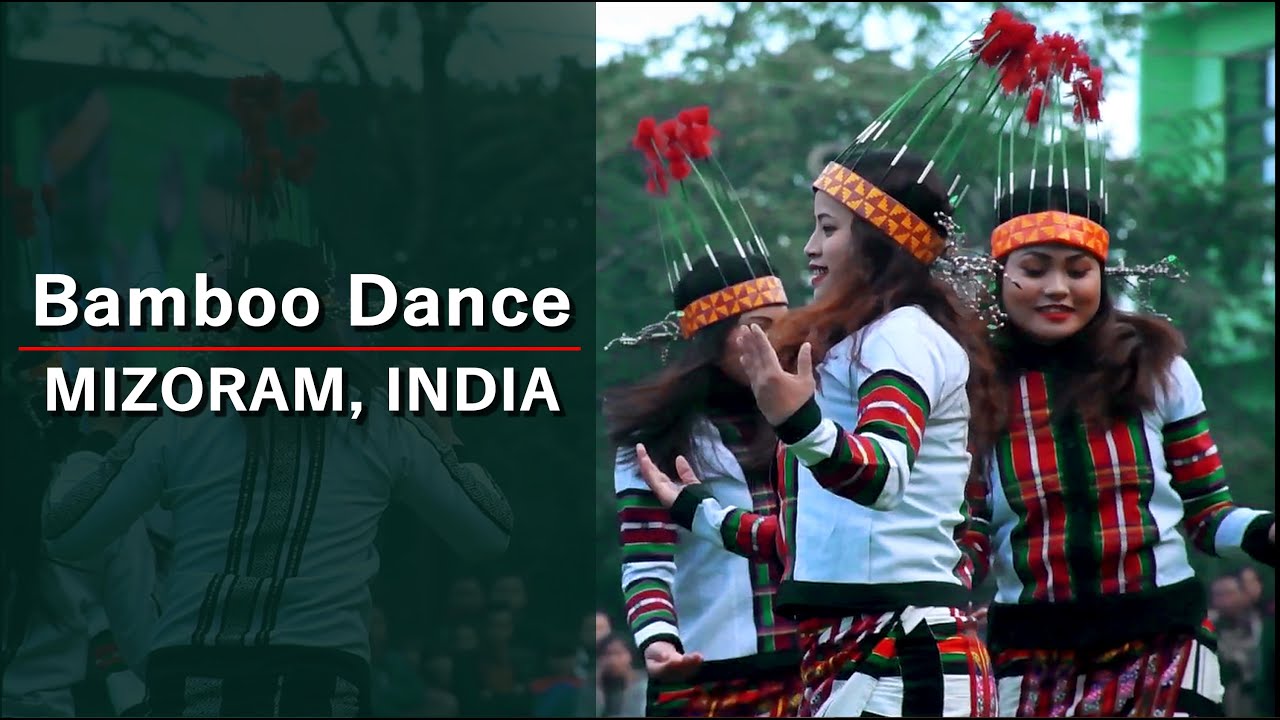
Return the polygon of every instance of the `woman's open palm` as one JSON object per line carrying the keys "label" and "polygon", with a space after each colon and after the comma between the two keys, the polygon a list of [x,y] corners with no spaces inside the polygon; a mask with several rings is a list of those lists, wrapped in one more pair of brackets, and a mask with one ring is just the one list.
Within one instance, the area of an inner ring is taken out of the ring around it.
{"label": "woman's open palm", "polygon": [[679,482],[673,481],[666,473],[662,472],[652,460],[643,444],[638,444],[635,449],[641,476],[664,508],[670,509],[685,485],[697,484],[700,482],[689,463],[681,456],[676,459],[676,468],[679,478]]}
{"label": "woman's open palm", "polygon": [[737,339],[742,367],[748,378],[759,409],[769,423],[776,426],[788,419],[803,406],[815,394],[816,384],[813,376],[812,351],[809,342],[802,345],[797,356],[797,371],[793,374],[784,370],[773,347],[764,331],[758,326],[752,324],[746,333],[742,333]]}

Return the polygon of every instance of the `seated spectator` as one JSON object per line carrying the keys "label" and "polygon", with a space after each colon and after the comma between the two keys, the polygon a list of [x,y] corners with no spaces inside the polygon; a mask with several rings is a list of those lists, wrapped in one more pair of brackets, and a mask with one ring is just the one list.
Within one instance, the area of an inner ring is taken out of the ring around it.
{"label": "seated spectator", "polygon": [[459,717],[461,713],[459,701],[452,693],[438,689],[428,688],[425,694],[424,703],[420,717],[429,718],[440,718]]}
{"label": "seated spectator", "polygon": [[1240,570],[1239,575],[1243,590],[1249,603],[1260,613],[1264,615],[1274,615],[1274,605],[1272,601],[1268,601],[1264,596],[1264,588],[1257,569],[1251,566],[1247,566]]}
{"label": "seated spectator", "polygon": [[528,700],[524,684],[529,674],[528,669],[519,663],[521,653],[512,645],[513,621],[509,610],[497,608],[490,610],[484,632],[483,655],[483,694],[488,712],[498,716],[526,715]]}
{"label": "seated spectator", "polygon": [[418,652],[399,643],[390,643],[386,618],[380,608],[375,607],[372,618],[370,638],[371,648],[371,699],[373,714],[379,717],[414,717],[420,712],[424,699],[425,687],[418,673]]}
{"label": "seated spectator", "polygon": [[582,626],[580,636],[580,647],[577,653],[576,665],[579,676],[584,679],[595,676],[594,668],[596,660],[595,652],[601,642],[612,633],[612,623],[608,614],[602,610],[597,610],[593,615],[585,617]]}
{"label": "seated spectator", "polygon": [[1256,685],[1255,699],[1256,705],[1255,710],[1263,717],[1276,717],[1275,690],[1275,658],[1276,651],[1275,642],[1275,620],[1273,612],[1264,618],[1262,635],[1259,645],[1259,658],[1258,675],[1259,681]]}
{"label": "seated spectator", "polygon": [[590,716],[594,713],[582,713],[584,706],[582,699],[588,685],[576,673],[576,647],[571,638],[561,638],[553,637],[548,640],[543,672],[529,683],[529,690],[533,716],[545,718]]}
{"label": "seated spectator", "polygon": [[482,713],[481,702],[484,685],[483,671],[488,659],[481,653],[478,632],[470,625],[455,625],[452,631],[450,639],[454,680],[453,689],[464,715]]}
{"label": "seated spectator", "polygon": [[1258,713],[1254,706],[1256,691],[1255,683],[1259,681],[1257,656],[1260,644],[1262,625],[1261,618],[1245,593],[1238,575],[1229,574],[1216,577],[1211,588],[1211,608],[1218,635],[1218,652],[1222,682],[1225,689],[1224,708],[1227,717],[1256,717]]}
{"label": "seated spectator", "polygon": [[455,688],[454,659],[446,643],[437,641],[424,645],[420,667],[424,688],[424,706],[422,711],[423,717],[457,717],[461,712],[461,706]]}
{"label": "seated spectator", "polygon": [[644,717],[646,712],[647,675],[637,667],[635,655],[627,638],[619,634],[611,634],[602,641],[597,650],[598,717]]}
{"label": "seated spectator", "polygon": [[537,644],[538,624],[529,619],[528,598],[525,581],[520,575],[513,573],[507,573],[496,576],[491,586],[489,599],[490,607],[507,610],[511,615],[514,628],[513,640],[515,645],[522,648],[529,648]]}
{"label": "seated spectator", "polygon": [[482,620],[486,607],[486,596],[479,579],[473,576],[465,576],[455,579],[450,588],[448,596],[448,607],[446,613],[450,622],[476,624]]}

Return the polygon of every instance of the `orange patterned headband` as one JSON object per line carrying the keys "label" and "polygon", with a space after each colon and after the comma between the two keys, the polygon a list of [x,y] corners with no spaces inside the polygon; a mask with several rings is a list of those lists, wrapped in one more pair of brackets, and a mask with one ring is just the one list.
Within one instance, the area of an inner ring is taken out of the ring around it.
{"label": "orange patterned headband", "polygon": [[680,321],[682,336],[687,339],[699,330],[718,321],[769,305],[788,304],[782,281],[772,275],[742,282],[714,292],[695,300],[684,308]]}
{"label": "orange patterned headband", "polygon": [[1029,246],[1057,243],[1068,245],[1082,249],[1105,261],[1109,251],[1109,232],[1100,225],[1086,218],[1059,211],[1045,211],[1012,218],[996,228],[991,235],[992,255],[997,258],[1002,258],[1017,249]]}
{"label": "orange patterned headband", "polygon": [[886,234],[922,263],[929,265],[941,255],[945,247],[945,240],[935,229],[902,204],[856,173],[836,162],[830,162],[812,186],[816,189],[828,193],[856,214]]}

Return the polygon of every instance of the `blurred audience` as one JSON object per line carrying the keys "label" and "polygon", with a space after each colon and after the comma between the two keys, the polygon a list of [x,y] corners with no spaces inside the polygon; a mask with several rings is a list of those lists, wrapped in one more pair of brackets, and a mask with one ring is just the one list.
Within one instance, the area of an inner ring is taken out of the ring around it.
{"label": "blurred audience", "polygon": [[1258,681],[1255,694],[1256,710],[1261,717],[1276,717],[1275,691],[1276,681],[1275,656],[1276,652],[1275,639],[1275,619],[1273,613],[1265,617],[1259,646]]}
{"label": "blurred audience", "polygon": [[1262,581],[1257,569],[1251,566],[1246,566],[1239,573],[1242,589],[1249,603],[1260,613],[1266,615],[1274,615],[1274,601],[1267,601],[1264,597],[1264,590]]}
{"label": "blurred audience", "polygon": [[[1259,655],[1262,636],[1262,619],[1257,607],[1250,599],[1238,574],[1217,576],[1211,587],[1211,616],[1218,632],[1218,650],[1222,680],[1225,689],[1224,710],[1228,717],[1255,717],[1258,713],[1256,706],[1256,684],[1259,680]],[[1274,683],[1274,677],[1264,680],[1269,683]]]}
{"label": "blurred audience", "polygon": [[489,600],[491,607],[505,610],[509,613],[514,633],[512,640],[516,646],[522,648],[530,648],[538,643],[538,632],[536,623],[528,617],[528,598],[524,579],[517,574],[508,573],[495,577],[490,589]]}
{"label": "blurred audience", "polygon": [[451,623],[459,623],[470,624],[474,627],[479,624],[487,607],[486,598],[482,585],[479,579],[473,576],[464,576],[456,579],[451,585],[448,597],[448,618]]}
{"label": "blurred audience", "polygon": [[[444,591],[444,621],[434,623],[403,617],[397,622],[382,606],[375,607],[371,625],[373,660],[374,715],[384,717],[589,717],[596,716],[595,685],[586,679],[594,676],[591,653],[586,666],[587,676],[580,672],[580,633],[570,631],[572,627],[545,627],[528,613],[529,599],[523,577],[510,573],[495,575],[487,585],[483,578],[468,575],[455,578]],[[582,626],[594,629],[596,618],[588,614]],[[604,629],[611,627],[606,615]]]}
{"label": "blurred audience", "polygon": [[594,671],[596,660],[596,649],[603,640],[612,633],[612,622],[609,615],[606,611],[597,609],[593,616],[585,617],[581,626],[579,636],[579,644],[576,654],[576,666],[579,676],[584,679],[594,677]]}
{"label": "blurred audience", "polygon": [[571,717],[590,717],[595,715],[593,690],[576,671],[577,652],[576,642],[571,638],[549,638],[548,647],[543,672],[529,684],[532,716],[542,718]]}
{"label": "blurred audience", "polygon": [[646,709],[647,673],[637,666],[636,656],[627,637],[617,633],[607,635],[600,643],[597,649],[597,717],[644,717]]}
{"label": "blurred audience", "polygon": [[1274,598],[1267,598],[1262,578],[1254,566],[1245,566],[1239,573],[1242,591],[1253,611],[1260,619],[1260,633],[1256,655],[1257,669],[1253,695],[1255,704],[1254,711],[1263,717],[1272,717],[1276,715],[1275,695],[1275,623]]}
{"label": "blurred audience", "polygon": [[385,613],[379,607],[375,607],[372,615],[370,636],[371,648],[372,712],[377,717],[415,717],[422,712],[425,695],[425,687],[419,672],[418,650],[403,643],[403,638],[389,639]]}

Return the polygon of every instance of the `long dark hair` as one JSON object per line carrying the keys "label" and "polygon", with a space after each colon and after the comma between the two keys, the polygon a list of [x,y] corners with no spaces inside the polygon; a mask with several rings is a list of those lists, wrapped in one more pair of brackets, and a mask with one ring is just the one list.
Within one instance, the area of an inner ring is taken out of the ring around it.
{"label": "long dark hair", "polygon": [[[838,343],[896,308],[917,305],[962,346],[968,355],[970,367],[967,389],[971,408],[970,439],[976,464],[980,466],[1001,427],[997,419],[1002,406],[995,391],[995,365],[985,326],[977,314],[966,307],[953,289],[879,229],[854,214],[852,233],[859,259],[856,266],[860,273],[854,282],[843,284],[821,299],[790,314],[774,326],[771,337],[784,366],[794,371],[798,349],[806,342],[811,343],[815,365]],[[952,208],[941,179],[931,170],[920,183],[916,181],[926,169],[924,159],[907,152],[894,165],[895,152],[873,151],[845,164],[912,211],[944,237],[948,234],[936,217],[939,212],[950,216]],[[854,347],[852,358],[858,362],[860,348]]]}
{"label": "long dark hair", "polygon": [[[696,423],[700,418],[718,409],[745,415],[751,419],[751,439],[746,447],[739,450],[739,463],[748,471],[766,468],[771,464],[776,437],[756,407],[751,390],[730,378],[718,367],[728,338],[739,322],[739,317],[730,317],[705,327],[686,340],[681,340],[668,365],[655,375],[632,384],[612,388],[604,394],[603,411],[610,442],[621,449],[624,463],[634,463],[634,444],[643,443],[656,464],[674,478],[676,457],[682,455],[692,462],[697,462],[691,453]],[[699,298],[730,285],[770,274],[764,262],[754,256],[750,261],[736,255],[719,253],[714,264],[707,258],[701,258],[676,286],[673,298],[675,309],[680,310]]]}
{"label": "long dark hair", "polygon": [[[1149,315],[1118,310],[1108,286],[1104,261],[1099,260],[1101,289],[1099,309],[1093,318],[1074,336],[1048,347],[1034,341],[1011,324],[997,335],[996,349],[1000,378],[1007,386],[1028,364],[1050,359],[1063,371],[1054,410],[1056,419],[1073,411],[1087,423],[1104,425],[1154,408],[1160,392],[1167,390],[1168,372],[1173,360],[1186,350],[1185,337],[1166,320]],[[1106,216],[1100,205],[1078,190],[1038,189],[1033,192],[1021,189],[999,201],[998,223],[1020,215],[1055,210],[1086,217],[1106,228]]]}

